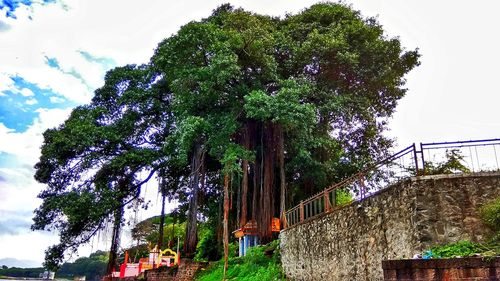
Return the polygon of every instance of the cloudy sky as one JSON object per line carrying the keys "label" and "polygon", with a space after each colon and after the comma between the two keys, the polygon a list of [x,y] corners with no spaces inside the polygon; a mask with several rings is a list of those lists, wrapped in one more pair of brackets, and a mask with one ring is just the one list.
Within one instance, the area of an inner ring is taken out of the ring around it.
{"label": "cloudy sky", "polygon": [[[0,264],[15,261],[19,265],[40,265],[43,259],[43,252],[48,246],[57,242],[55,234],[30,231],[32,212],[41,202],[35,197],[42,187],[33,180],[33,166],[39,157],[43,131],[62,123],[74,106],[89,102],[95,89],[102,85],[104,73],[112,67],[132,63],[146,63],[158,42],[176,32],[182,24],[208,16],[213,9],[225,1],[201,0],[172,1],[84,0],[0,0],[0,250]],[[500,2],[493,0],[464,1],[450,0],[346,0],[365,16],[377,16],[390,37],[399,36],[406,49],[420,48],[422,65],[407,75],[408,94],[399,104],[398,111],[391,120],[391,136],[396,137],[400,146],[406,146],[414,142],[449,141],[500,137],[499,128],[500,121],[498,88],[500,57],[500,47],[498,14]],[[309,0],[247,0],[228,2],[255,12],[279,16],[289,12],[294,13],[316,2]],[[150,185],[149,190],[154,192],[155,187]]]}

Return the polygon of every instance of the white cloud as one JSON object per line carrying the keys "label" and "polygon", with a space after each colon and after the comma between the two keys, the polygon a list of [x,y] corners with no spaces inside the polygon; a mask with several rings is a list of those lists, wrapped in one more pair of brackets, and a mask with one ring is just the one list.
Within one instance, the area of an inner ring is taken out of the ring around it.
{"label": "white cloud", "polygon": [[24,102],[28,105],[33,105],[38,103],[38,101],[36,99],[32,98],[25,101],[27,102]]}
{"label": "white cloud", "polygon": [[49,98],[50,102],[55,104],[60,103],[64,103],[65,101],[65,99],[60,97],[52,96],[50,97]]}
{"label": "white cloud", "polygon": [[[3,72],[9,75],[18,75],[44,89],[50,89],[71,101],[82,103],[90,102],[93,90],[103,85],[103,76],[108,69],[96,63],[85,60],[79,51],[84,51],[94,56],[112,58],[118,65],[147,63],[158,43],[173,33],[182,25],[192,20],[208,16],[215,7],[226,1],[187,1],[142,1],[138,10],[137,2],[117,0],[105,1],[92,0],[84,1],[70,0],[65,2],[69,8],[65,10],[58,5],[34,5],[31,9],[23,8],[17,9],[18,20],[7,19],[7,24],[13,27],[2,35],[2,50],[0,57]],[[235,6],[241,5],[261,11],[266,10],[278,15],[288,11],[295,11],[315,1],[300,2],[278,1],[272,5],[267,1],[258,1],[254,2],[236,1]],[[52,68],[46,64],[46,58],[56,58],[61,69]],[[83,81],[70,73],[82,76]],[[31,11],[33,20],[27,18]]]}
{"label": "white cloud", "polygon": [[0,94],[3,92],[8,90],[15,91],[14,83],[13,81],[8,74],[4,72],[0,72]]}
{"label": "white cloud", "polygon": [[40,109],[36,110],[40,114],[25,132],[20,133],[8,128],[0,122],[0,153],[7,153],[12,156],[9,167],[0,168],[0,215],[0,222],[8,223],[12,226],[10,221],[4,222],[9,218],[13,218],[20,222],[26,222],[15,229],[16,233],[10,233],[6,230],[0,234],[0,258],[9,257],[9,258],[26,259],[29,252],[29,259],[42,263],[45,249],[51,245],[57,243],[58,239],[56,233],[36,232],[31,232],[27,226],[27,222],[31,223],[32,212],[42,201],[36,198],[44,186],[33,179],[34,170],[33,166],[37,161],[40,154],[40,147],[43,141],[42,133],[47,129],[57,126],[68,117],[70,109]]}
{"label": "white cloud", "polygon": [[[29,259],[37,262],[40,267],[44,257],[44,252],[48,245],[52,245],[58,243],[58,238],[56,234],[41,232],[31,232],[27,233],[22,233],[14,235],[4,235],[0,236],[0,247],[2,250],[0,253],[0,258],[15,258],[21,260]],[[36,243],[30,243],[27,241],[36,241]]]}
{"label": "white cloud", "polygon": [[22,96],[29,97],[33,96],[35,95],[32,90],[28,89],[29,88],[24,88],[19,91],[19,92]]}
{"label": "white cloud", "polygon": [[38,109],[39,115],[25,132],[20,133],[8,128],[2,123],[0,123],[0,153],[5,153],[11,156],[9,159],[10,162],[8,167],[0,168],[0,196],[2,203],[0,206],[0,210],[20,211],[33,210],[40,202],[35,198],[43,186],[37,183],[33,178],[34,171],[33,166],[38,160],[43,139],[42,133],[47,129],[56,126],[66,119],[70,111],[69,109]]}
{"label": "white cloud", "polygon": [[58,126],[61,123],[69,116],[71,109],[45,109],[41,108],[35,111],[39,112],[39,117],[34,119],[33,124],[29,126],[25,132],[16,132],[13,130],[8,128],[2,123],[0,123],[0,152],[8,153],[16,156],[22,164],[34,165],[36,162],[40,154],[40,147],[43,141],[43,138],[42,134],[46,129]]}

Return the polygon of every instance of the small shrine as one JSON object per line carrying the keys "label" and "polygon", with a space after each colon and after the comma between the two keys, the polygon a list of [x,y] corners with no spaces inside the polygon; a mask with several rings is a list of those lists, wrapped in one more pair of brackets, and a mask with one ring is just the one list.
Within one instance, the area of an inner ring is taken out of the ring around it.
{"label": "small shrine", "polygon": [[146,270],[151,269],[157,268],[161,266],[171,267],[179,264],[180,260],[179,248],[176,253],[170,249],[161,250],[155,245],[154,248],[150,249],[149,257],[144,258],[140,258],[138,263],[130,263],[129,260],[128,251],[125,251],[125,257],[123,262],[120,267],[120,271],[112,272],[112,277],[124,278],[129,277],[135,277],[139,275]]}
{"label": "small shrine", "polygon": [[[242,227],[232,232],[234,233],[235,237],[239,239],[239,256],[245,256],[249,248],[255,246],[259,245],[259,240],[257,224],[255,220],[251,220]],[[280,220],[277,218],[273,218],[271,222],[272,226],[272,232],[280,232]]]}

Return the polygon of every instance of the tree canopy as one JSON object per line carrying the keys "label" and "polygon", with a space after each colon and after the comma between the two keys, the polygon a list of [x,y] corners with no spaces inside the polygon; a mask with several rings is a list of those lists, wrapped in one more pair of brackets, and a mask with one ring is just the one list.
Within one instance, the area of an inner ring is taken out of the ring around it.
{"label": "tree canopy", "polygon": [[140,186],[155,174],[162,179],[162,192],[178,199],[188,218],[184,252],[194,254],[197,242],[197,219],[200,215],[218,222],[224,217],[224,237],[227,245],[229,222],[234,227],[243,226],[248,220],[256,220],[262,242],[272,239],[271,218],[282,216],[285,209],[306,196],[310,195],[374,162],[387,154],[393,142],[383,134],[399,100],[406,92],[404,75],[419,64],[417,50],[404,51],[398,38],[388,38],[375,18],[363,18],[359,12],[344,4],[323,3],[314,5],[297,14],[276,18],[253,13],[227,5],[218,6],[208,18],[186,24],[175,34],[160,42],[148,65],[119,67],[107,73],[104,86],[97,90],[91,103],[77,108],[62,126],[44,132],[45,140],[35,178],[48,186],[39,196],[44,201],[36,211],[34,229],[58,228],[62,242],[47,252],[47,260],[52,266],[60,263],[65,252],[87,241],[107,220],[122,221],[118,210],[140,194]]}

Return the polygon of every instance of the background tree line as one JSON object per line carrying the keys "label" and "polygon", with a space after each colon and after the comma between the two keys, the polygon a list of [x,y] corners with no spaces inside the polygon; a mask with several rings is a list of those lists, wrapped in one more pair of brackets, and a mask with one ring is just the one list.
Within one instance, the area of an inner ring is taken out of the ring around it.
{"label": "background tree line", "polygon": [[[76,276],[86,276],[86,280],[101,280],[101,278],[105,273],[106,266],[108,261],[108,252],[100,251],[96,251],[88,257],[81,257],[72,262],[66,262],[61,265],[56,274],[58,278],[63,278],[72,279]],[[42,273],[46,270],[42,267],[36,268],[22,268],[2,266],[0,270],[0,276],[31,278],[39,278]]]}

